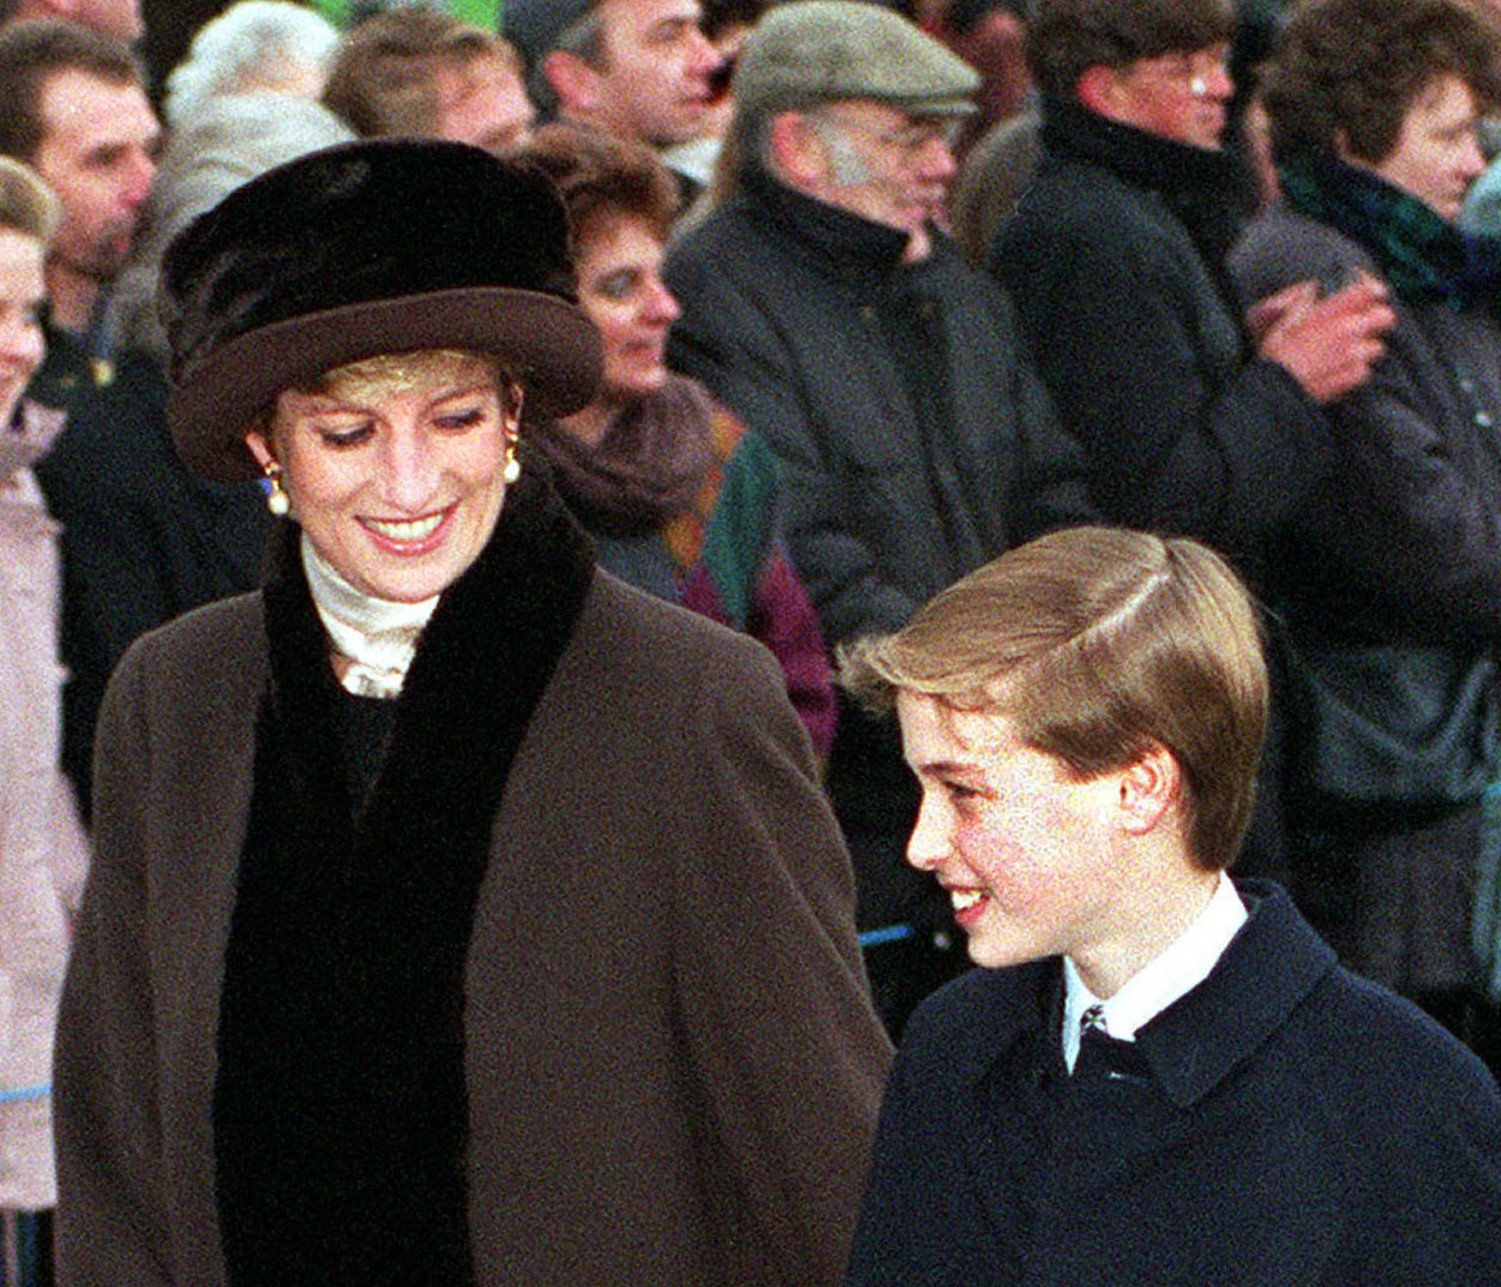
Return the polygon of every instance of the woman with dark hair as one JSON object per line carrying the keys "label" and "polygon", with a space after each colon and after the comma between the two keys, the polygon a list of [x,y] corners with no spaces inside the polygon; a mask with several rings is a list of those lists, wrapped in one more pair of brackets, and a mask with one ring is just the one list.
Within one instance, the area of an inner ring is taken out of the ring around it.
{"label": "woman with dark hair", "polygon": [[1283,198],[1249,229],[1230,262],[1246,301],[1261,300],[1311,277],[1329,290],[1364,273],[1378,276],[1389,288],[1398,319],[1370,383],[1330,408],[1338,453],[1334,476],[1299,516],[1268,567],[1290,663],[1288,784],[1299,834],[1297,889],[1313,919],[1355,968],[1414,998],[1463,1034],[1478,1041],[1468,925],[1478,854],[1482,791],[1496,771],[1501,718],[1495,663],[1501,608],[1501,248],[1466,238],[1455,225],[1467,188],[1484,168],[1475,129],[1482,109],[1501,98],[1496,34],[1474,10],[1453,0],[1319,0],[1297,10],[1263,76],[1263,94]]}
{"label": "woman with dark hair", "polygon": [[783,669],[792,700],[822,758],[830,752],[836,716],[831,676],[817,616],[779,535],[779,476],[769,448],[694,380],[669,372],[664,359],[668,330],[681,311],[660,276],[677,197],[673,179],[651,151],[593,130],[553,124],[517,155],[541,168],[557,186],[568,208],[581,307],[600,330],[604,376],[595,401],[566,418],[537,425],[535,440],[553,467],[556,486],[594,541],[601,565],[637,586],[751,634],[769,647]]}
{"label": "woman with dark hair", "polygon": [[264,476],[273,513],[285,516],[264,589],[193,613],[139,641],[114,675],[99,736],[95,860],[63,1004],[58,1050],[59,1264],[64,1283],[399,1284],[824,1284],[837,1278],[846,1252],[888,1050],[867,996],[853,926],[853,882],[807,746],[769,657],[743,638],[642,595],[595,568],[590,544],[520,444],[523,408],[566,417],[593,401],[601,367],[596,328],[572,300],[565,210],[540,175],[459,143],[372,140],[309,154],[243,186],[174,241],[163,264],[163,308],[173,355],[170,423],[187,464],[212,480]]}

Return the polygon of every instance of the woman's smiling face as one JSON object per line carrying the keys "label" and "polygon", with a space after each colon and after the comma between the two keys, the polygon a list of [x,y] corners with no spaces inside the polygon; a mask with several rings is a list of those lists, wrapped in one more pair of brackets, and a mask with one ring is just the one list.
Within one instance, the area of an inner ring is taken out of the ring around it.
{"label": "woman's smiling face", "polygon": [[252,430],[246,442],[263,466],[275,460],[295,518],[322,557],[352,586],[373,597],[395,602],[419,602],[439,594],[467,571],[491,536],[504,501],[507,435],[513,433],[519,412],[519,394],[503,388],[493,361],[473,354],[426,352],[372,359],[333,371],[314,389],[284,391],[277,399],[268,434]]}
{"label": "woman's smiling face", "polygon": [[7,426],[29,380],[44,356],[45,347],[39,314],[45,294],[43,267],[45,251],[40,241],[13,228],[0,228],[0,431]]}

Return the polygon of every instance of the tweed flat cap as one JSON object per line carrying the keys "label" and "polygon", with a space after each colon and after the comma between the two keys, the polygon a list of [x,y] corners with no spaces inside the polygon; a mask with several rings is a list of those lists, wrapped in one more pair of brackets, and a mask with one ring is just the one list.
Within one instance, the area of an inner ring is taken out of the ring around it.
{"label": "tweed flat cap", "polygon": [[760,115],[858,97],[886,103],[917,115],[966,116],[976,110],[970,99],[980,85],[980,76],[965,62],[893,10],[858,0],[796,0],[773,9],[757,24],[743,50],[731,89],[739,112]]}

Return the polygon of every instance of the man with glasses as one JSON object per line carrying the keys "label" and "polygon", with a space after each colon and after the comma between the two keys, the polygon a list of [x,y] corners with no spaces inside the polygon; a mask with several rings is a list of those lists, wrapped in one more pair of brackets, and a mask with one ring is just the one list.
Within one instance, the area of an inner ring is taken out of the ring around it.
{"label": "man with glasses", "polygon": [[[891,10],[845,0],[807,0],[775,9],[758,23],[743,51],[734,81],[735,111],[725,142],[716,209],[669,255],[667,280],[684,311],[669,340],[669,362],[701,380],[774,447],[784,472],[788,542],[831,644],[899,628],[925,599],[1029,535],[1086,515],[1081,458],[1060,432],[1040,384],[1020,351],[1006,298],[984,275],[971,270],[933,224],[956,168],[949,147],[953,128],[970,114],[978,77],[967,65]],[[828,782],[857,865],[862,928],[912,935],[866,953],[878,1004],[894,1032],[917,997],[960,965],[946,901],[914,877],[900,857],[915,814],[916,793],[902,766],[895,730],[846,709],[832,755]]]}

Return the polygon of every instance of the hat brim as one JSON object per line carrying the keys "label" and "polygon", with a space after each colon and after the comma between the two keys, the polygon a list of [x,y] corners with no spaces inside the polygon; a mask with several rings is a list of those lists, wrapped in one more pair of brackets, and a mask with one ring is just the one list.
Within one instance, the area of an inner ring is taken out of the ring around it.
{"label": "hat brim", "polygon": [[598,332],[583,310],[547,293],[513,288],[475,286],[365,302],[292,318],[247,332],[215,350],[199,365],[190,368],[168,396],[167,419],[181,457],[192,471],[217,483],[247,481],[261,474],[243,439],[246,433],[283,390],[309,385],[335,367],[380,355],[432,349],[462,350],[496,357],[522,386],[529,403],[548,416],[566,416],[587,406],[597,396],[603,367]]}

